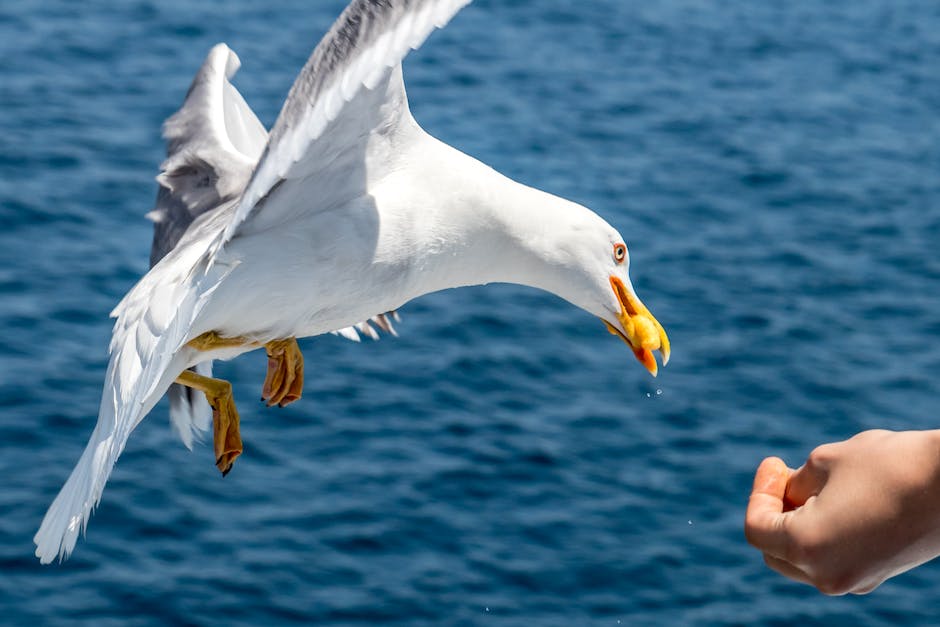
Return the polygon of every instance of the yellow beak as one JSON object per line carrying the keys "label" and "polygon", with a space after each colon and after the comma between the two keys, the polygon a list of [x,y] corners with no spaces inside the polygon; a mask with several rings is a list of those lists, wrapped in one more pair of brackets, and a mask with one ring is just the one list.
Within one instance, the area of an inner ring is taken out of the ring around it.
{"label": "yellow beak", "polygon": [[624,330],[623,333],[605,320],[605,324],[610,332],[624,340],[630,347],[639,362],[655,377],[658,372],[658,366],[652,351],[659,350],[661,354],[663,367],[667,364],[670,356],[670,344],[664,329],[632,291],[627,289],[621,279],[611,275],[610,283],[620,305],[620,311],[617,317]]}

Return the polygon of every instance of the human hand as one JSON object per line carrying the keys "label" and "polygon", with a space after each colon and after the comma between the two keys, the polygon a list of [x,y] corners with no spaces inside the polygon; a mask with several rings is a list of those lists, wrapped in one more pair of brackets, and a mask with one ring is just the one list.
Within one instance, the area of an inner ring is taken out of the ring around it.
{"label": "human hand", "polygon": [[746,514],[745,532],[748,542],[763,552],[768,567],[794,580],[813,585],[825,594],[868,593],[886,580],[940,555],[940,431],[893,432],[873,429],[843,442],[823,445],[811,452],[805,464],[794,472],[780,458],[766,458],[758,468]]}

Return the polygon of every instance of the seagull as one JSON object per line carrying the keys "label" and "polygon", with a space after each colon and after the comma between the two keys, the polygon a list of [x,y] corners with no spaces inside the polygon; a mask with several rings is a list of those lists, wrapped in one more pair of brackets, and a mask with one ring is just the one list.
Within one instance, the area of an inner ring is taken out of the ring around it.
{"label": "seagull", "polygon": [[41,563],[69,557],[131,432],[170,389],[172,421],[187,446],[208,421],[185,388],[202,394],[210,406],[216,464],[224,475],[242,450],[238,416],[229,382],[213,378],[206,365],[264,347],[269,360],[261,396],[271,405],[282,405],[300,398],[304,364],[296,339],[333,332],[348,337],[375,334],[368,320],[390,331],[390,314],[415,297],[444,289],[503,281],[546,290],[599,318],[651,374],[657,375],[656,350],[665,366],[671,352],[666,332],[636,295],[629,277],[629,251],[622,235],[591,209],[519,183],[427,134],[411,116],[400,66],[408,52],[419,47],[435,28],[443,27],[471,0],[353,0],[319,43],[297,77],[269,134],[230,82],[241,62],[225,44],[214,46],[197,74],[182,107],[164,125],[169,152],[159,177],[152,267],[113,309],[114,327],[98,420],[83,454],[46,514],[33,540]]}

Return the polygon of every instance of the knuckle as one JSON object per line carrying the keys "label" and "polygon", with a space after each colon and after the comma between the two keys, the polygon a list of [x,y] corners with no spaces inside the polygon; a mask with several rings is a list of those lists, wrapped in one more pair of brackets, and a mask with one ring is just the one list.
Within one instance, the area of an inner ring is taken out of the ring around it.
{"label": "knuckle", "polygon": [[879,587],[883,580],[878,581],[857,586],[848,592],[859,595],[868,594],[874,590]]}
{"label": "knuckle", "polygon": [[824,444],[817,447],[810,452],[807,458],[806,465],[811,468],[820,469],[825,468],[832,460],[835,456],[835,444]]}
{"label": "knuckle", "polygon": [[882,438],[893,432],[885,429],[870,429],[857,434],[850,439],[864,441]]}
{"label": "knuckle", "polygon": [[858,579],[854,573],[847,572],[824,575],[816,578],[814,582],[815,587],[822,593],[829,596],[839,596],[847,594],[853,591],[858,584]]}

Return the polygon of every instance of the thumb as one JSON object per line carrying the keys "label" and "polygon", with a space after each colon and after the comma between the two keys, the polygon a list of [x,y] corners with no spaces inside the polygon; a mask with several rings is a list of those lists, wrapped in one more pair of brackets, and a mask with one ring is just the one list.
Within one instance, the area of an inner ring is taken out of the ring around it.
{"label": "thumb", "polygon": [[782,503],[792,471],[786,465],[779,457],[770,457],[763,460],[756,471],[752,491],[752,497],[756,495],[766,495]]}
{"label": "thumb", "polygon": [[788,480],[792,472],[780,458],[771,457],[764,460],[757,469],[745,518],[745,534],[749,543],[764,552],[782,558],[787,544],[784,522],[784,499]]}

